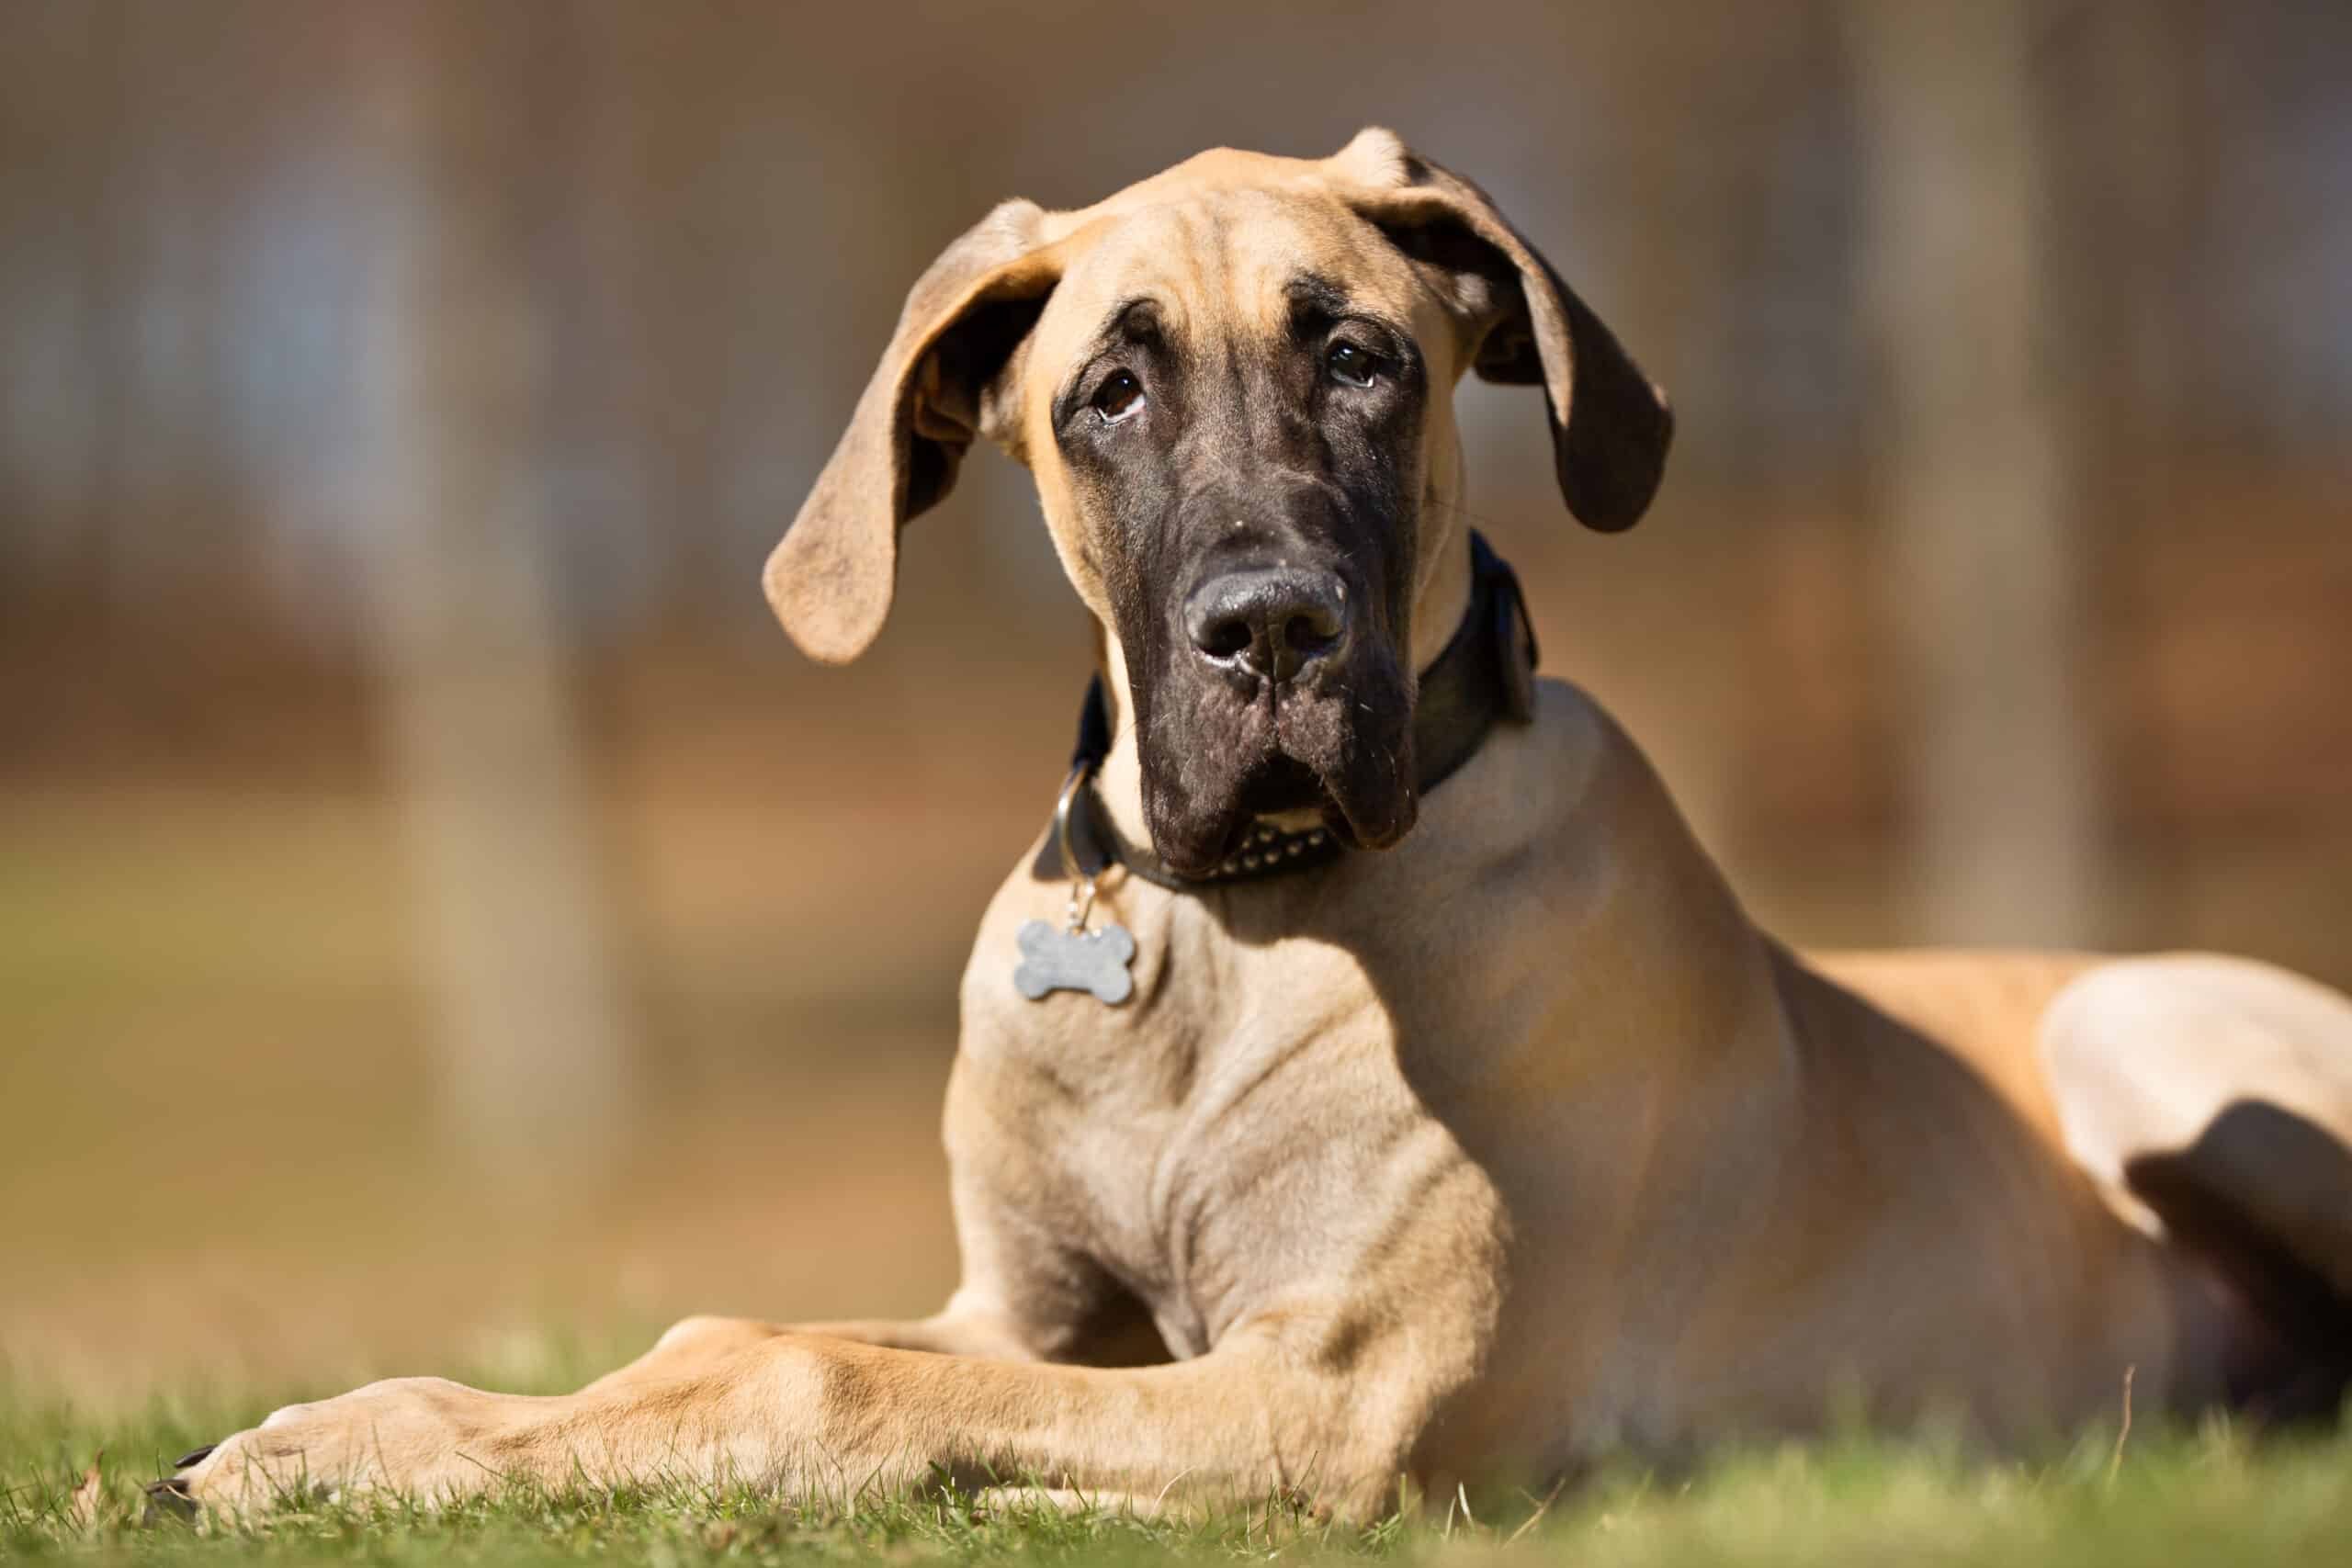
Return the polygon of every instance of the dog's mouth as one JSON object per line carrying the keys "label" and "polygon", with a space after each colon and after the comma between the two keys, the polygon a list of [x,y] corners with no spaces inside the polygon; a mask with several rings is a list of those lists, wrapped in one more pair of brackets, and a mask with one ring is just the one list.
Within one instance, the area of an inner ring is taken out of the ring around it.
{"label": "dog's mouth", "polygon": [[1412,828],[1418,809],[1411,731],[1411,696],[1390,659],[1363,660],[1350,680],[1312,693],[1284,693],[1278,706],[1262,692],[1245,704],[1204,688],[1184,694],[1187,702],[1154,704],[1140,718],[1145,812],[1155,851],[1179,875],[1207,876],[1239,852],[1254,828],[1264,822],[1294,829],[1319,822],[1342,842],[1359,850],[1391,847]]}
{"label": "dog's mouth", "polygon": [[1238,813],[1246,818],[1267,818],[1338,812],[1338,806],[1321,777],[1307,764],[1285,753],[1277,752],[1264,761],[1243,783],[1236,799]]}

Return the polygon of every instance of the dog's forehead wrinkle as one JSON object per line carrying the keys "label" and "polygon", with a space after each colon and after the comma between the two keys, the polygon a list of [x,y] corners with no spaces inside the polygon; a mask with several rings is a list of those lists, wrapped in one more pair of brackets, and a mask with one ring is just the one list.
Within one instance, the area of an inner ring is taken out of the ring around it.
{"label": "dog's forehead wrinkle", "polygon": [[1344,315],[1355,307],[1354,296],[1344,285],[1328,274],[1310,266],[1301,266],[1285,282],[1285,293],[1295,312],[1318,312],[1332,316]]}
{"label": "dog's forehead wrinkle", "polygon": [[1087,225],[1092,235],[1064,280],[1084,293],[1090,278],[1165,276],[1178,297],[1195,303],[1227,302],[1238,309],[1264,310],[1289,305],[1294,279],[1311,277],[1340,293],[1332,280],[1340,276],[1400,306],[1419,290],[1419,276],[1373,226],[1331,195],[1312,186],[1195,189],[1148,203],[1107,203]]}

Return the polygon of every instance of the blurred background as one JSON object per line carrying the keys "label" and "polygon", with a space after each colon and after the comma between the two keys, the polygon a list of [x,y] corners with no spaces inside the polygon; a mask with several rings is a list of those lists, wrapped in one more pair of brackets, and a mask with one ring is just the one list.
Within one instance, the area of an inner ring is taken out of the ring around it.
{"label": "blurred background", "polygon": [[954,1279],[935,1119],[974,920],[1052,802],[1091,649],[1018,469],[989,452],[909,537],[899,609],[876,651],[845,672],[803,664],[767,617],[756,574],[834,439],[917,272],[999,197],[1079,206],[1212,143],[1319,156],[1376,122],[1483,183],[1676,396],[1681,436],[1659,507],[1628,537],[1586,535],[1562,511],[1532,393],[1464,389],[1472,508],[1528,584],[1547,659],[1630,723],[1762,919],[1796,942],[2221,945],[2352,984],[2352,7],[2322,0],[1807,3],[832,6],[346,0],[8,0],[0,31],[0,1354],[17,1382],[114,1399],[162,1383],[523,1359],[545,1332],[636,1333],[693,1309],[790,1316],[928,1311]]}

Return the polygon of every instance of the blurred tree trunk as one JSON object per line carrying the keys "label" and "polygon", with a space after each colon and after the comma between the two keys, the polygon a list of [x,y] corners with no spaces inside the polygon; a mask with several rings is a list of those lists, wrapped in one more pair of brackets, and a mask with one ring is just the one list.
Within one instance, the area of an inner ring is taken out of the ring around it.
{"label": "blurred tree trunk", "polygon": [[526,265],[529,224],[510,196],[531,182],[502,177],[502,164],[546,150],[522,147],[514,100],[526,94],[481,37],[486,16],[448,6],[354,6],[364,74],[358,108],[364,164],[377,186],[354,203],[374,229],[363,293],[362,437],[358,465],[372,648],[409,835],[425,969],[448,1104],[481,1155],[498,1163],[509,1187],[551,1192],[605,1162],[617,1130],[626,1043],[600,844],[581,764],[543,486],[548,326]]}
{"label": "blurred tree trunk", "polygon": [[1864,283],[1879,398],[1873,461],[1886,538],[1884,591],[1898,662],[1915,846],[1916,932],[1927,941],[2078,943],[2092,935],[2096,804],[2090,720],[2078,695],[2086,641],[2068,479],[2072,448],[2068,407],[2048,357],[2052,308],[2044,261],[2043,197],[2030,90],[2030,7],[2020,0],[1849,0],[1846,10],[1864,149]]}

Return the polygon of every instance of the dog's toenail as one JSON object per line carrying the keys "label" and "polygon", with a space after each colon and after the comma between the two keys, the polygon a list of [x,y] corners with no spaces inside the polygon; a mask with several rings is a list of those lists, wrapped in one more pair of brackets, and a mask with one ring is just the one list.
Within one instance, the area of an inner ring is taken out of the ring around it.
{"label": "dog's toenail", "polygon": [[184,1469],[201,1462],[214,1451],[217,1444],[209,1444],[192,1450],[174,1461],[174,1469]]}
{"label": "dog's toenail", "polygon": [[143,1489],[147,1501],[141,1522],[151,1525],[160,1517],[166,1517],[181,1521],[193,1520],[199,1511],[198,1505],[182,1483],[175,1479],[149,1483]]}

